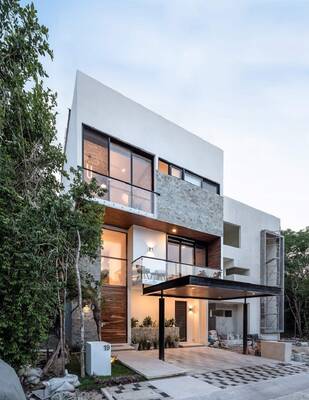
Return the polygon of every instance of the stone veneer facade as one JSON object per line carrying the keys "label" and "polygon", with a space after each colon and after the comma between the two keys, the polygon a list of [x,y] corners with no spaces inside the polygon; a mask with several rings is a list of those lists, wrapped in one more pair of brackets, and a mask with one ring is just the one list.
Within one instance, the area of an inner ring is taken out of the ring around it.
{"label": "stone veneer facade", "polygon": [[165,175],[156,170],[156,191],[161,194],[157,198],[157,219],[199,231],[219,236],[223,236],[223,197],[185,181],[169,175]]}

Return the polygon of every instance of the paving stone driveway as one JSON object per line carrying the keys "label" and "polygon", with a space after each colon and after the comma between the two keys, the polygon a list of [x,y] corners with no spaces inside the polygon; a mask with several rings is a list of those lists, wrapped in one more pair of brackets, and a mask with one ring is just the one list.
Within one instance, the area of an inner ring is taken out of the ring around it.
{"label": "paving stone driveway", "polygon": [[[217,390],[226,389],[232,386],[244,385],[257,382],[264,380],[271,380],[277,378],[284,377],[309,371],[309,367],[303,364],[297,365],[289,363],[278,363],[269,365],[260,365],[231,369],[221,370],[204,373],[199,373],[189,374],[192,378],[196,379],[196,388],[203,383],[210,385],[215,386]],[[172,399],[176,399],[177,397],[170,395],[171,392],[175,392],[175,388],[169,390],[163,391],[156,387],[156,380],[151,381],[125,385],[109,388],[108,392],[114,400],[162,400],[167,398]],[[185,382],[185,377],[177,377],[179,383],[183,379]],[[174,378],[167,378],[166,382],[172,382]]]}
{"label": "paving stone driveway", "polygon": [[240,368],[215,371],[207,373],[193,374],[191,376],[222,389],[224,389],[230,386],[235,386],[272,379],[309,371],[309,367],[302,364],[298,365],[287,363],[279,363],[276,365],[260,365]]}

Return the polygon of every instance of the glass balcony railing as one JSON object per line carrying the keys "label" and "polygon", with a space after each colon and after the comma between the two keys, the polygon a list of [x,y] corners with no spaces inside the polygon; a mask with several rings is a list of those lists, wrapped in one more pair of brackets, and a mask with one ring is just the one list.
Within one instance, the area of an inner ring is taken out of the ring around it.
{"label": "glass balcony railing", "polygon": [[204,267],[170,261],[146,256],[142,256],[132,262],[132,279],[133,283],[139,283],[149,285],[157,284],[169,280],[188,275],[215,278],[221,278],[221,271],[219,267],[217,268]]}
{"label": "glass balcony railing", "polygon": [[102,188],[106,189],[106,194],[100,198],[114,203],[120,205],[148,213],[154,214],[155,204],[155,197],[160,194],[153,191],[140,187],[112,177],[95,172],[89,169],[84,168],[84,179],[87,183],[93,178],[95,178],[97,182]]}

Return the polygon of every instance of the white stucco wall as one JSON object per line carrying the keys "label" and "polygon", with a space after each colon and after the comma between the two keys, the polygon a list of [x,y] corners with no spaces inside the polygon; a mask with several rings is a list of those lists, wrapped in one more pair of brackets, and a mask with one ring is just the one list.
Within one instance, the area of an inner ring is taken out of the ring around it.
{"label": "white stucco wall", "polygon": [[[260,232],[265,229],[272,231],[280,231],[280,219],[274,216],[227,197],[224,197],[224,221],[235,224],[240,226],[240,248],[223,245],[223,257],[234,259],[234,265],[239,267],[250,268],[249,276],[244,281],[260,284]],[[260,299],[248,299],[249,307],[249,333],[260,333]]]}
{"label": "white stucco wall", "polygon": [[[142,285],[132,285],[131,280],[131,261],[141,256],[148,256],[157,258],[166,259],[166,234],[162,232],[134,225],[129,229],[128,240],[128,255],[129,259],[128,266],[129,269],[128,274],[128,294],[129,298],[128,316],[130,321],[131,317],[137,318],[140,324],[146,316],[150,315],[154,321],[158,322],[158,298],[150,296],[142,296]],[[187,299],[187,338],[188,342],[207,343],[207,302],[193,299]],[[166,298],[165,307],[165,317],[168,319],[175,318],[175,298]],[[153,247],[153,253],[148,252],[148,247]],[[192,311],[189,311],[189,307],[192,307]],[[128,330],[130,336],[130,326]]]}
{"label": "white stucco wall", "polygon": [[78,71],[76,77],[75,93],[72,108],[72,125],[69,131],[69,138],[67,144],[67,153],[69,164],[74,166],[82,164],[82,123],[86,124],[108,134],[182,167],[219,183],[222,191],[223,179],[223,151],[217,147],[211,144],[162,117],[131,100],[117,92],[107,87],[98,81]]}

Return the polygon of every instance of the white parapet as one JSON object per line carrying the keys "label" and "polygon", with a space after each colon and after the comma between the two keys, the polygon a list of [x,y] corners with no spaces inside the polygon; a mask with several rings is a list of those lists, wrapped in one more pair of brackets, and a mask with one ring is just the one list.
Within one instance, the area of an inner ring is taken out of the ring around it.
{"label": "white parapet", "polygon": [[291,361],[292,346],[291,343],[274,341],[261,341],[261,356],[267,358],[273,359],[285,362],[287,362]]}
{"label": "white parapet", "polygon": [[98,376],[111,376],[111,344],[103,341],[95,341],[93,342],[86,342],[86,373],[91,376],[95,375]]}

